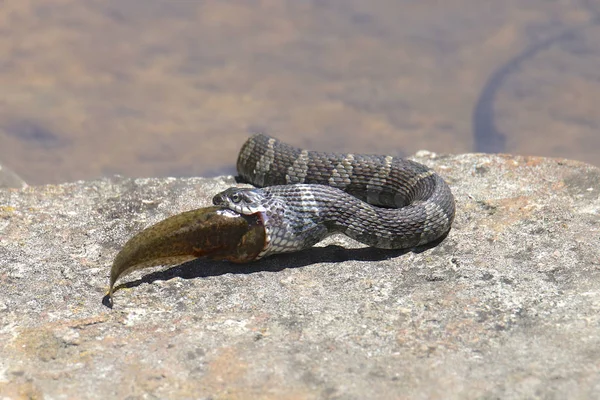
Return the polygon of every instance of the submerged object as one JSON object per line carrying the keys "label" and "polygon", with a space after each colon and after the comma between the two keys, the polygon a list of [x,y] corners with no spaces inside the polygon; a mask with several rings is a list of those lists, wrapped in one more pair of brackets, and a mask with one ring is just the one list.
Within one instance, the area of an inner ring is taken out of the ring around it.
{"label": "submerged object", "polygon": [[176,265],[197,258],[203,257],[213,260],[225,260],[237,263],[243,263],[255,260],[265,245],[265,231],[262,221],[258,215],[243,215],[223,207],[212,206],[189,211],[174,215],[143,230],[129,240],[117,255],[112,265],[108,295],[111,302],[115,283],[120,278],[136,270],[161,265]]}

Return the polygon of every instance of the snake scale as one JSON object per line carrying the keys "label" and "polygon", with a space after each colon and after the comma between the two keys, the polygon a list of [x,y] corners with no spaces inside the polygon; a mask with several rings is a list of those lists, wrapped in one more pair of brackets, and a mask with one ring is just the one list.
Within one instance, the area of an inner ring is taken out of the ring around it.
{"label": "snake scale", "polygon": [[249,138],[240,150],[237,167],[240,179],[259,188],[230,188],[213,197],[213,203],[245,215],[259,214],[266,230],[265,246],[258,258],[273,254],[296,251],[310,247],[333,233],[342,233],[369,246],[387,249],[405,249],[423,245],[442,237],[449,231],[455,215],[455,201],[450,189],[444,180],[428,167],[413,161],[391,156],[352,154],[341,154],[302,150],[265,135],[258,134]]}

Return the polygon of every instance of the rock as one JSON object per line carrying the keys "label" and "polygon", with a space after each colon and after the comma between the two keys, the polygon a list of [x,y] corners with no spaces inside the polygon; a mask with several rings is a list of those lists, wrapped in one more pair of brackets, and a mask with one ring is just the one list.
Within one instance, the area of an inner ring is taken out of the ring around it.
{"label": "rock", "polygon": [[407,253],[369,249],[343,236],[332,237],[313,249],[241,266],[200,260],[169,269],[144,270],[125,277],[125,288],[116,291],[114,309],[102,305],[112,259],[126,240],[141,229],[174,213],[209,205],[213,194],[235,183],[231,177],[208,179],[112,179],[0,191],[0,375],[0,394],[6,397],[91,398],[332,398],[345,399],[442,398],[596,398],[600,396],[600,247],[600,169],[570,160],[478,154],[446,156],[423,152],[417,160],[434,167],[447,179],[456,196],[458,212],[450,235],[436,247]]}
{"label": "rock", "polygon": [[23,188],[27,186],[25,182],[15,173],[7,168],[0,165],[0,188]]}

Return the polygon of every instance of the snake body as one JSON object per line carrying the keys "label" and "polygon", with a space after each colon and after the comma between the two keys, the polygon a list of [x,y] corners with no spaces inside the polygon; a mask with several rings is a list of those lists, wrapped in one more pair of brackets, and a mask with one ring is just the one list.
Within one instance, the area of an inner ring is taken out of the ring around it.
{"label": "snake body", "polygon": [[304,150],[289,145],[269,136],[258,134],[249,138],[240,151],[237,162],[239,176],[259,189],[230,188],[214,197],[213,203],[246,215],[260,214],[266,231],[265,246],[258,258],[277,253],[297,251],[310,247],[333,233],[342,233],[370,246],[387,249],[405,249],[423,245],[444,236],[450,229],[455,213],[454,197],[445,181],[431,169],[413,161],[391,156],[329,153]]}

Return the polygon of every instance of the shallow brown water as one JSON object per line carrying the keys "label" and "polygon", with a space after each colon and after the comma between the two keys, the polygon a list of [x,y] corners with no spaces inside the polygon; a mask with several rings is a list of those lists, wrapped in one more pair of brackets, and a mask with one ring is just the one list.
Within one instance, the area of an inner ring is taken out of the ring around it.
{"label": "shallow brown water", "polygon": [[408,155],[422,148],[442,153],[485,151],[572,158],[600,165],[600,2],[568,0],[550,2],[543,0],[374,0],[286,1],[56,0],[36,1],[8,0],[0,7],[0,162],[34,185],[118,174],[129,176],[183,176],[233,173],[237,151],[250,132],[263,131],[294,144],[312,149]]}

